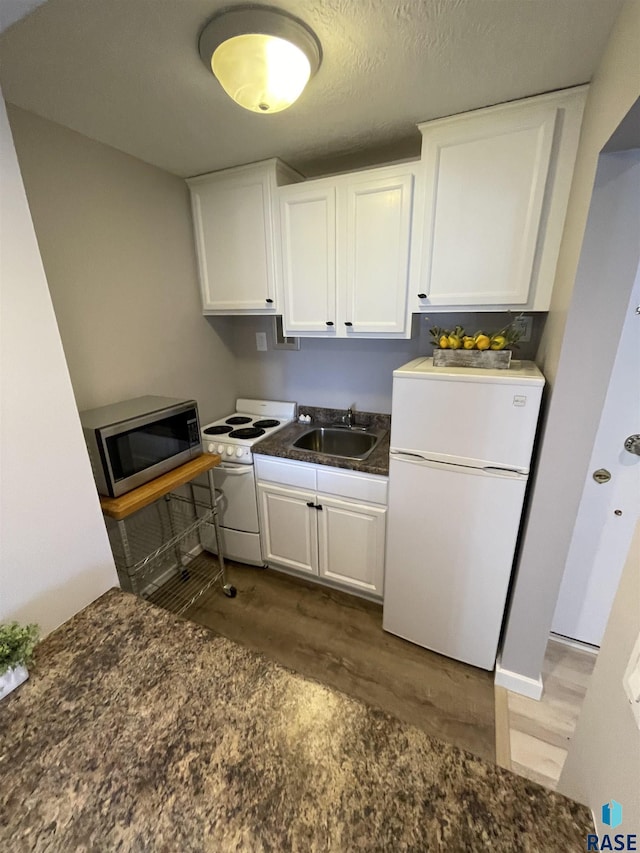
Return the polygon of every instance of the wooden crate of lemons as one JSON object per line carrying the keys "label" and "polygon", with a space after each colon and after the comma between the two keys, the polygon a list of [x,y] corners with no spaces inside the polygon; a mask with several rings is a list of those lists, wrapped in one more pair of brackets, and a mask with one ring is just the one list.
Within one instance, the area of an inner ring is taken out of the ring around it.
{"label": "wooden crate of lemons", "polygon": [[433,356],[435,366],[449,367],[453,366],[501,369],[509,368],[512,356],[512,349],[520,338],[520,333],[512,323],[497,332],[487,333],[481,330],[470,336],[460,325],[451,330],[435,326],[431,328],[430,333],[434,347]]}

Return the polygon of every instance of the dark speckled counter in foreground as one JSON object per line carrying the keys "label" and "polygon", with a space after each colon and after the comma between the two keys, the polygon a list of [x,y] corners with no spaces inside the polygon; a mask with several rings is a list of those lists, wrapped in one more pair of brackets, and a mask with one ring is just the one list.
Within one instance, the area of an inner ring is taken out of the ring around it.
{"label": "dark speckled counter in foreground", "polygon": [[355,424],[384,431],[384,436],[378,445],[368,458],[362,461],[344,457],[332,456],[295,448],[291,446],[295,440],[314,427],[327,426],[340,422],[345,410],[339,410],[316,407],[300,406],[298,411],[305,414],[309,413],[314,417],[311,424],[293,423],[255,444],[252,448],[253,454],[272,456],[385,476],[389,475],[390,415],[364,412],[355,412]]}
{"label": "dark speckled counter in foreground", "polygon": [[261,656],[118,590],[112,590],[49,636],[40,646],[31,679],[0,704],[0,849],[7,851],[148,851],[225,853],[229,851],[490,851],[550,853],[584,850],[591,817],[586,808],[436,740],[384,713],[288,671]]}

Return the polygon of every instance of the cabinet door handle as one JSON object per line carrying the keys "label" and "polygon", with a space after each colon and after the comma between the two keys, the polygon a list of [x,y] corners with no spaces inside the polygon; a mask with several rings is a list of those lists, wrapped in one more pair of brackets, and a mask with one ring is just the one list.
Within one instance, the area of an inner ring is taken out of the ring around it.
{"label": "cabinet door handle", "polygon": [[313,501],[307,501],[307,506],[312,506],[315,510],[316,506]]}
{"label": "cabinet door handle", "polygon": [[323,510],[323,506],[321,505],[315,505],[315,509],[319,511],[321,511]]}
{"label": "cabinet door handle", "polygon": [[348,321],[345,321],[344,325],[348,327],[352,327],[353,325],[353,323]]}
{"label": "cabinet door handle", "polygon": [[418,293],[418,298],[423,299],[427,298],[427,294],[425,293]]}
{"label": "cabinet door handle", "polygon": [[265,301],[265,302],[269,304],[273,304],[274,300],[270,298],[266,298]]}
{"label": "cabinet door handle", "polygon": [[332,321],[326,321],[326,325],[329,326],[333,326],[334,324],[334,322]]}

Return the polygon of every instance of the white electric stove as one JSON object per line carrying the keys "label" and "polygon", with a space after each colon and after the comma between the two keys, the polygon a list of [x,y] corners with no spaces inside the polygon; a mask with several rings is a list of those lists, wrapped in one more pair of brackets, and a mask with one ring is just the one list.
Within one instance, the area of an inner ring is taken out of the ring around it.
{"label": "white electric stove", "polygon": [[254,464],[250,447],[282,428],[295,419],[296,403],[290,402],[275,402],[259,400],[237,399],[235,413],[206,425],[201,428],[203,447],[206,452],[220,454],[225,461],[248,465]]}
{"label": "white electric stove", "polygon": [[[241,398],[236,401],[236,413],[202,426],[201,431],[204,452],[220,454],[222,463],[213,470],[215,487],[224,495],[218,509],[225,558],[254,565],[264,565],[260,544],[260,535],[252,449],[255,444],[294,421],[296,413],[296,403],[245,399]],[[206,524],[202,536],[202,543],[206,550],[216,553],[215,537]]]}

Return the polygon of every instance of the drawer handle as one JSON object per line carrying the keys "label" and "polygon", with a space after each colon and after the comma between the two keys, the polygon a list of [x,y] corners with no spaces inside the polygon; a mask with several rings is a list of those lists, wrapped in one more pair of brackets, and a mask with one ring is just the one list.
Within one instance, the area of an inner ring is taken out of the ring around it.
{"label": "drawer handle", "polygon": [[348,327],[352,327],[353,325],[353,323],[348,321],[345,321],[344,325]]}
{"label": "drawer handle", "polygon": [[265,302],[269,304],[273,304],[274,300],[270,298],[266,298]]}
{"label": "drawer handle", "polygon": [[427,298],[427,294],[425,293],[418,293],[418,298],[423,299]]}
{"label": "drawer handle", "polygon": [[318,505],[311,501],[310,501],[306,503],[308,507],[313,508],[317,510],[321,510],[323,509],[322,505]]}
{"label": "drawer handle", "polygon": [[334,324],[334,322],[332,321],[326,321],[326,325],[329,326],[333,326]]}

